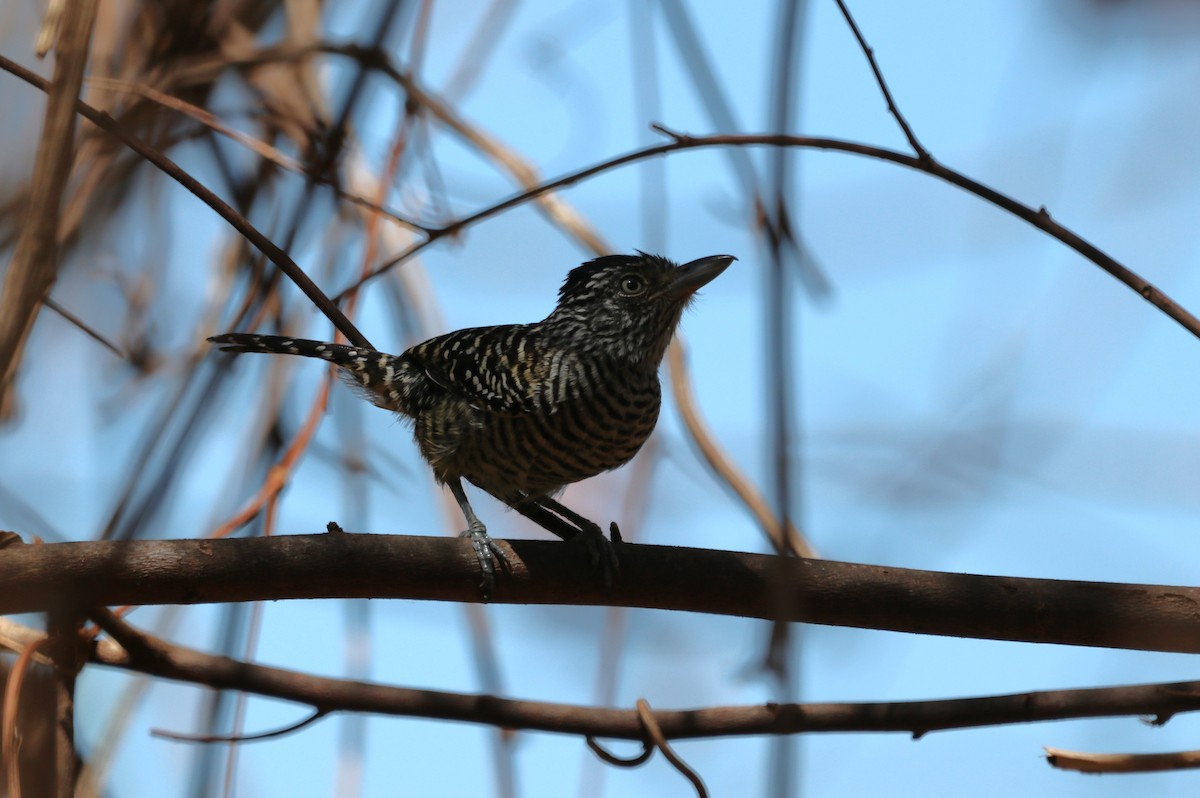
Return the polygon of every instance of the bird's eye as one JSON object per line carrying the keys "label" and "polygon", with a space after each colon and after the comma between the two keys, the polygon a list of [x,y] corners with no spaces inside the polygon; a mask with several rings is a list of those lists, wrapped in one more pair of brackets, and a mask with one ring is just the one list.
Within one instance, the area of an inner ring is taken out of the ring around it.
{"label": "bird's eye", "polygon": [[642,293],[646,287],[646,283],[640,276],[634,275],[626,275],[621,282],[621,289],[622,293],[628,296],[635,296]]}

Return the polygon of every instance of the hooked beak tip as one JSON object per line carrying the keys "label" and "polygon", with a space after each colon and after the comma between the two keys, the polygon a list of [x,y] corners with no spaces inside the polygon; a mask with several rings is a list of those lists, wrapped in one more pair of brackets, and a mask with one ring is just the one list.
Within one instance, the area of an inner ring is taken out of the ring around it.
{"label": "hooked beak tip", "polygon": [[695,260],[680,266],[679,273],[671,287],[671,293],[678,297],[689,296],[722,273],[737,258],[729,255],[716,255]]}

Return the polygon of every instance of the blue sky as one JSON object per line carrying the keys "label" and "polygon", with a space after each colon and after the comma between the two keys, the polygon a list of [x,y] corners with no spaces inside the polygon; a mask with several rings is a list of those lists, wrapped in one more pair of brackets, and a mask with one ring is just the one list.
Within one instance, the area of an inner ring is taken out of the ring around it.
{"label": "blue sky", "polygon": [[[801,522],[820,552],[834,559],[949,571],[1156,583],[1196,583],[1198,341],[1080,256],[998,209],[924,175],[849,155],[795,152],[799,231],[834,289],[824,302],[795,293]],[[1176,3],[852,3],[901,109],[926,147],[942,162],[1053,216],[1194,310],[1200,307],[1195,234],[1200,180],[1197,13]],[[696,134],[714,132],[656,10],[597,1],[520,4],[479,83],[457,105],[462,114],[554,177],[652,141],[651,121]],[[683,322],[700,403],[720,442],[760,486],[768,480],[762,306],[766,253],[748,232],[746,206],[722,153],[703,150],[666,158],[665,226],[647,231],[637,166],[605,174],[562,195],[619,251],[654,246],[678,261],[728,251],[740,260],[707,289]],[[1128,718],[936,734],[915,743],[901,735],[811,735],[798,739],[799,794],[1172,795],[1194,792],[1194,775],[1087,778],[1052,771],[1039,757],[1042,745],[1110,752],[1194,749],[1200,724],[1185,715],[1155,729]],[[799,695],[809,701],[918,699],[1196,678],[1191,658],[812,627],[801,630]],[[5,486],[49,507],[61,529],[89,529],[101,518],[130,434],[80,397],[80,384],[105,384],[89,342],[55,319],[41,320],[34,341],[81,362],[79,375],[31,363],[25,386],[40,378],[53,389],[0,439],[6,457],[29,451],[27,471],[5,474]],[[406,268],[430,282],[444,328],[541,319],[551,308],[560,278],[588,255],[527,206],[477,226]],[[765,625],[745,620],[634,610],[627,615],[615,702],[628,707],[640,696],[658,708],[763,702],[773,693],[752,667],[762,656]],[[365,531],[434,534],[455,529],[400,425],[367,407],[360,418],[382,469],[403,463],[350,511],[331,463],[309,456],[281,505],[280,532],[310,532],[359,511]],[[592,704],[606,611],[592,608],[488,607],[506,696]],[[904,149],[904,142],[833,2],[809,3],[799,78],[798,131]],[[491,730],[418,720],[369,718],[362,795],[488,795]],[[751,519],[699,464],[672,410],[664,415],[647,514],[628,528],[646,542],[765,551]],[[480,691],[461,606],[382,601],[369,603],[370,679],[409,686]],[[693,3],[692,14],[743,133],[766,129],[775,4]],[[659,758],[637,771],[601,769],[576,738],[522,733],[516,746],[518,795],[684,795],[688,785]],[[159,683],[138,710],[112,773],[116,794],[179,795],[192,749],[146,736],[148,726],[187,730],[196,722],[197,690]],[[240,749],[238,795],[336,795],[337,717],[292,736]],[[264,606],[257,661],[344,675],[347,607],[337,602],[282,602]],[[764,795],[768,744],[759,738],[678,743],[715,795]],[[174,216],[169,290],[180,300],[206,289],[189,265],[215,259],[228,232],[173,186],[160,189]],[[235,480],[228,454],[247,418],[204,443],[196,475],[181,487],[162,527],[186,537],[205,533],[214,492]],[[439,133],[438,163],[453,212],[468,213],[514,192],[512,180]],[[437,2],[422,79],[434,91],[445,87],[480,12],[474,2]],[[640,119],[631,100],[638,74],[630,53],[630,14],[651,21],[662,111]],[[357,121],[365,161],[378,169],[392,133],[397,94],[377,79],[371,116]],[[631,480],[627,469],[569,489],[565,501],[594,516],[614,515]],[[83,735],[99,735],[123,675],[86,672]],[[395,352],[407,346],[378,296],[368,298],[360,326],[377,345]],[[300,718],[304,709],[252,698],[244,728],[269,729]],[[299,419],[322,372],[316,363],[292,371],[290,414]],[[176,638],[209,645],[216,609],[190,608]],[[538,535],[482,497],[476,506],[499,535]],[[198,334],[198,308],[184,305],[163,332],[181,344]],[[317,440],[338,447],[336,414],[359,412],[343,390]],[[267,371],[244,362],[237,394],[253,402]],[[316,232],[294,255],[311,265],[320,256]],[[60,287],[68,300],[92,290],[82,277]],[[93,259],[119,259],[116,243]],[[351,14],[330,24],[357,30]],[[767,152],[752,153],[762,175]]]}

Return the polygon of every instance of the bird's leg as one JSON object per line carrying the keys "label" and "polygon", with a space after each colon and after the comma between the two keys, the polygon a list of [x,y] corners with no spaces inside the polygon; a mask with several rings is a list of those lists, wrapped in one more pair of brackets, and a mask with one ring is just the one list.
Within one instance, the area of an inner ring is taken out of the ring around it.
{"label": "bird's leg", "polygon": [[[545,507],[542,499],[531,499],[513,507],[521,514],[564,540],[572,543],[578,541],[586,544],[592,564],[600,569],[605,588],[612,586],[616,560],[615,554],[594,523],[573,513],[571,515],[581,519],[582,523],[575,523]],[[563,507],[556,502],[557,507]]]}
{"label": "bird's leg", "polygon": [[565,541],[572,541],[577,539],[582,533],[580,529],[565,519],[555,514],[530,500],[523,503],[511,505],[519,513],[548,531]]}
{"label": "bird's leg", "polygon": [[489,598],[494,584],[494,558],[511,571],[511,564],[503,551],[489,535],[484,524],[478,519],[468,501],[460,479],[456,477],[446,482],[468,524],[468,528],[459,536],[469,538],[480,564],[482,574],[481,587],[485,600]]}
{"label": "bird's leg", "polygon": [[[565,519],[577,527],[581,534],[572,539],[581,541],[585,545],[593,566],[600,567],[605,587],[611,587],[614,575],[619,565],[617,554],[610,541],[606,539],[599,525],[551,498],[543,496],[533,499],[527,506],[531,504]],[[526,516],[540,523],[537,518]],[[618,531],[615,539],[620,540]]]}

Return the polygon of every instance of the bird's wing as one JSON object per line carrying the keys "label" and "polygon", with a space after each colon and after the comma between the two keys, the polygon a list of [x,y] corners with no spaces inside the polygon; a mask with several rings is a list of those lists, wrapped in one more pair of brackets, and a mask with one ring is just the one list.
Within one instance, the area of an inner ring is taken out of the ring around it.
{"label": "bird's wing", "polygon": [[540,394],[541,351],[538,345],[538,336],[532,325],[505,325],[494,327],[468,328],[434,338],[412,347],[406,354],[423,369],[431,381],[449,393],[468,402],[476,408],[507,415],[517,415],[534,411],[542,405]]}

